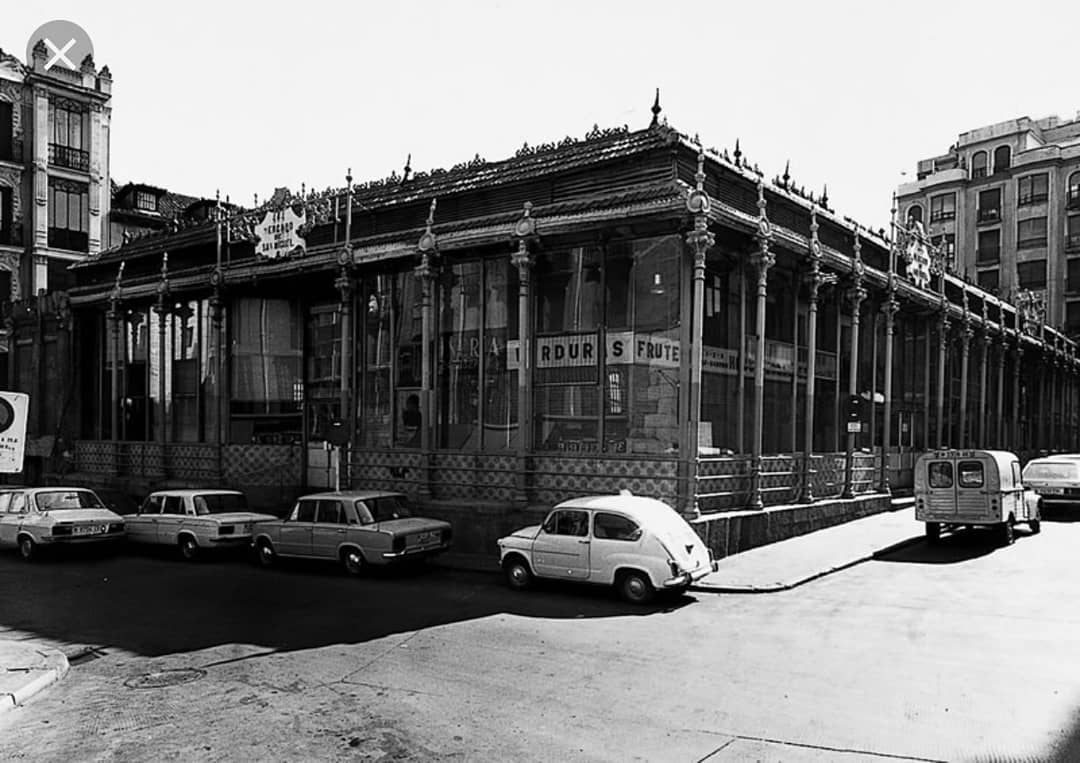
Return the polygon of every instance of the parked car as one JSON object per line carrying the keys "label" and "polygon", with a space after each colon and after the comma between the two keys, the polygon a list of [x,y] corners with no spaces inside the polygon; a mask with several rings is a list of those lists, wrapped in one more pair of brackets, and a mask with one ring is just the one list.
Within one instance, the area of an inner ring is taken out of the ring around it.
{"label": "parked car", "polygon": [[945,449],[926,452],[916,461],[914,473],[915,519],[924,523],[928,543],[937,543],[943,530],[954,530],[963,527],[988,527],[995,531],[1002,546],[1014,542],[1014,525],[1026,522],[1032,534],[1038,534],[1042,526],[1039,495],[1025,487],[1018,458],[1015,454],[1006,451]]}
{"label": "parked car", "polygon": [[358,574],[368,565],[386,565],[407,560],[426,558],[444,551],[451,546],[452,526],[444,521],[414,516],[405,495],[396,492],[356,490],[310,494],[300,497],[287,518],[256,523],[253,544],[258,561],[265,566],[272,565],[277,557],[295,557],[339,561],[349,574]]}
{"label": "parked car", "polygon": [[20,488],[0,487],[0,548],[17,548],[23,559],[29,560],[37,556],[39,548],[108,542],[123,539],[125,532],[125,523],[122,517],[106,508],[98,496],[90,489],[71,487],[24,487]]}
{"label": "parked car", "polygon": [[718,568],[710,551],[691,526],[673,509],[661,501],[623,491],[618,494],[571,499],[555,506],[541,525],[528,526],[498,540],[500,562],[509,585],[516,589],[525,589],[535,577],[579,581],[615,586],[622,598],[633,603],[646,603],[657,590],[681,590]]}
{"label": "parked car", "polygon": [[152,492],[144,501],[136,513],[126,518],[128,540],[136,543],[160,545],[176,548],[184,559],[193,560],[205,549],[248,548],[251,542],[253,524],[259,521],[273,519],[273,515],[250,511],[244,494],[238,491],[214,489],[178,489]]}
{"label": "parked car", "polygon": [[1060,454],[1033,459],[1026,464],[1022,473],[1024,483],[1030,488],[1036,491],[1045,505],[1073,503],[1080,503],[1080,454]]}

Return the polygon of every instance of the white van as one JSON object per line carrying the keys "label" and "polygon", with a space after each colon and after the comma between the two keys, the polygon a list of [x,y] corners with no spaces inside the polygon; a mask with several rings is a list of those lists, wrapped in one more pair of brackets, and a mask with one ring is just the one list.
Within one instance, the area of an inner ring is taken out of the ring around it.
{"label": "white van", "polygon": [[943,529],[951,530],[966,526],[991,526],[996,530],[1003,545],[1011,544],[1014,539],[1014,525],[1019,522],[1027,523],[1033,534],[1040,532],[1040,502],[1036,492],[1025,489],[1018,457],[1011,452],[983,450],[937,450],[925,453],[916,461],[914,481],[917,520],[926,523],[926,536],[931,543],[937,541]]}

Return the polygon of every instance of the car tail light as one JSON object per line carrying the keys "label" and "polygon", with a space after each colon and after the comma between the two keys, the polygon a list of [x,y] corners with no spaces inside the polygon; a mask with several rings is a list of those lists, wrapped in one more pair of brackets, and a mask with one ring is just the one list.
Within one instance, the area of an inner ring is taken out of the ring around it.
{"label": "car tail light", "polygon": [[55,536],[67,535],[71,535],[73,532],[73,527],[70,525],[55,525],[52,529],[51,534]]}
{"label": "car tail light", "polygon": [[406,540],[405,536],[394,536],[392,543],[392,551],[399,552],[405,550]]}
{"label": "car tail light", "polygon": [[669,560],[669,564],[672,576],[675,577],[681,574],[681,571],[677,563],[673,560]]}
{"label": "car tail light", "polygon": [[235,526],[231,525],[226,525],[219,528],[219,535],[231,535],[235,533]]}

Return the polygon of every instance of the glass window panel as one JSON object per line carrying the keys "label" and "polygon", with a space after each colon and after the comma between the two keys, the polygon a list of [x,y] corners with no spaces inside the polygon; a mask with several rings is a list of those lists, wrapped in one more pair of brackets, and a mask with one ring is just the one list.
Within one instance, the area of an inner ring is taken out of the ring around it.
{"label": "glass window panel", "polygon": [[479,261],[454,264],[446,269],[439,285],[439,334],[437,390],[438,402],[437,438],[440,447],[452,449],[475,449],[480,447],[477,437],[479,418],[479,370],[481,351],[482,266]]}
{"label": "glass window panel", "polygon": [[393,321],[396,310],[394,303],[394,277],[389,275],[379,275],[364,282],[361,309],[361,349],[363,360],[362,393],[362,407],[358,425],[360,439],[364,447],[385,448],[392,445],[394,403],[391,382],[393,339]]}
{"label": "glass window panel", "polygon": [[484,261],[484,313],[483,356],[484,380],[482,449],[487,450],[511,450],[517,448],[519,440],[518,411],[518,357],[510,357],[509,349],[512,341],[515,352],[518,346],[518,272],[507,256]]}
{"label": "glass window panel", "polygon": [[302,323],[298,304],[288,299],[272,298],[241,298],[236,301],[232,311],[232,363],[231,410],[234,417],[230,426],[232,442],[293,443],[300,435],[300,405],[303,399],[302,358],[300,343]]}
{"label": "glass window panel", "polygon": [[422,307],[421,282],[412,270],[397,274],[394,297],[395,311],[394,341],[396,353],[396,380],[395,399],[397,407],[395,433],[395,444],[400,447],[421,448],[423,416],[421,405],[422,357]]}
{"label": "glass window panel", "polygon": [[54,219],[54,227],[61,228],[68,228],[68,194],[61,190],[57,189],[55,196],[55,205],[56,207]]}

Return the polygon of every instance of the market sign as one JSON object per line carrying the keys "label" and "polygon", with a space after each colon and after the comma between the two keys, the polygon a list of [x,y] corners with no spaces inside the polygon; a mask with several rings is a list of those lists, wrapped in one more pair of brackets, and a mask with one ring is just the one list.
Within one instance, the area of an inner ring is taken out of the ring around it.
{"label": "market sign", "polygon": [[306,242],[299,232],[306,221],[306,213],[302,208],[299,214],[289,205],[280,209],[268,211],[261,222],[256,227],[257,242],[256,251],[258,256],[268,259],[285,258],[296,254],[303,255],[306,250]]}
{"label": "market sign", "polygon": [[[676,369],[680,367],[680,344],[678,340],[658,335],[628,331],[607,333],[605,344],[605,358],[607,365],[643,365]],[[536,342],[536,369],[596,367],[600,358],[598,335],[594,333],[537,337]],[[507,369],[512,370],[520,367],[520,341],[511,339],[507,344]]]}
{"label": "market sign", "polygon": [[0,391],[0,473],[15,473],[23,471],[23,465],[26,442],[26,432],[29,395],[25,393]]}

